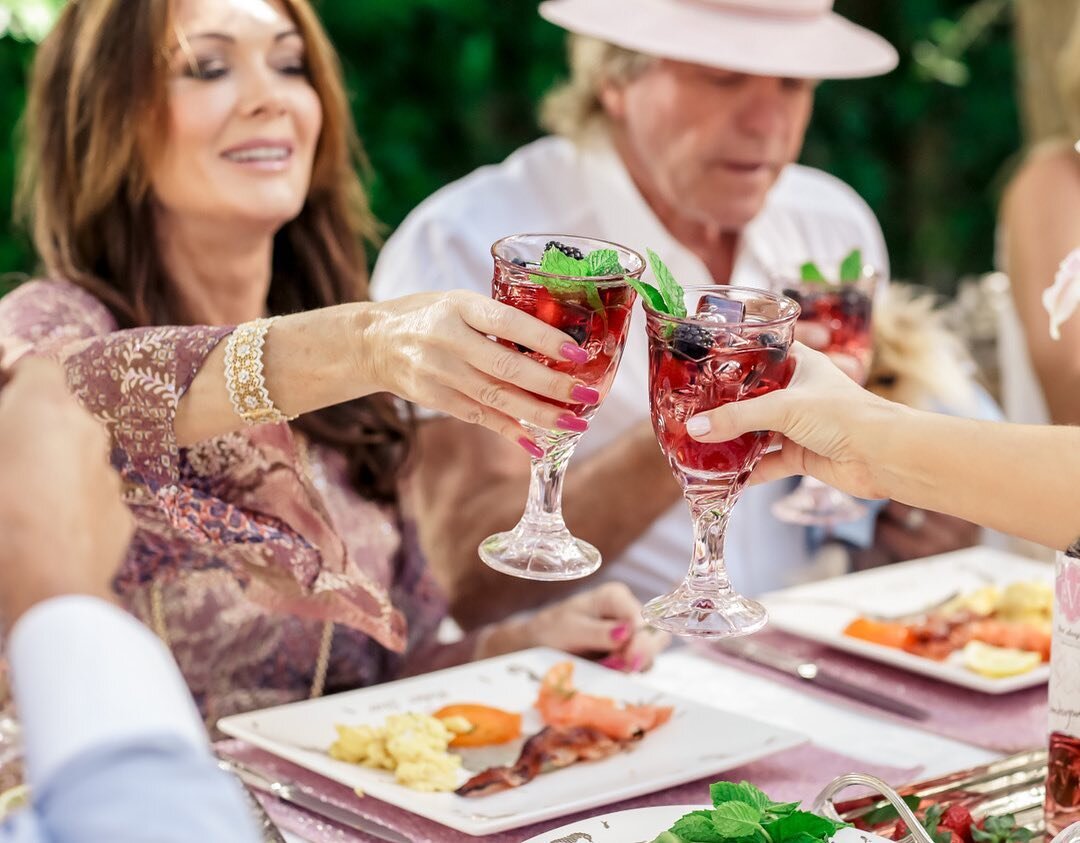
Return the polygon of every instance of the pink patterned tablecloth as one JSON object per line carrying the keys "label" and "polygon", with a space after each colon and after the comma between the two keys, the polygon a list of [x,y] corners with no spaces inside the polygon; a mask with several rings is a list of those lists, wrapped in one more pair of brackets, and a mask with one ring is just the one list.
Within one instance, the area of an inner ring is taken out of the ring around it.
{"label": "pink patterned tablecloth", "polygon": [[[839,775],[856,771],[874,774],[895,785],[914,780],[921,768],[901,768],[872,765],[807,744],[705,779],[589,811],[482,838],[467,835],[370,797],[357,797],[350,788],[299,767],[240,741],[222,741],[215,746],[219,753],[292,780],[327,799],[397,831],[416,843],[518,843],[542,832],[590,816],[631,808],[708,802],[708,784],[719,779],[752,781],[775,799],[783,801],[810,800],[827,783]],[[260,795],[260,800],[272,820],[281,828],[316,843],[378,843],[370,836],[339,827],[267,795]]]}
{"label": "pink patterned tablecloth", "polygon": [[765,631],[754,636],[761,642],[814,661],[830,672],[929,711],[929,719],[914,721],[818,688],[811,683],[746,661],[704,644],[694,645],[694,651],[716,661],[772,679],[820,696],[836,704],[849,706],[973,745],[1004,753],[1012,753],[1044,745],[1047,738],[1048,699],[1046,685],[1002,695],[990,695],[966,689],[856,656],[778,631]]}

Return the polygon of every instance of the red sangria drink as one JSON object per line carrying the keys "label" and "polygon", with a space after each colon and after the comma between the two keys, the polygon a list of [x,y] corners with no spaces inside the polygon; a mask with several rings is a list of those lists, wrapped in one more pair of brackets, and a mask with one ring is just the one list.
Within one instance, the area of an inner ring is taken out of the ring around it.
{"label": "red sangria drink", "polygon": [[825,350],[829,353],[845,353],[857,359],[867,370],[872,356],[872,343],[871,322],[873,298],[879,283],[878,275],[865,274],[850,282],[838,282],[785,284],[783,294],[799,303],[801,308],[799,322],[819,324],[829,332],[829,341]]}
{"label": "red sangria drink", "polygon": [[[514,282],[514,276],[521,274],[506,269],[497,263],[493,283],[493,298],[526,312],[566,333],[588,353],[588,360],[581,364],[565,360],[555,360],[520,346],[519,350],[550,367],[569,374],[600,393],[601,403],[609,390],[617,369],[629,329],[633,305],[637,293],[625,282],[596,283],[595,301],[591,303],[585,291],[554,291],[534,283]],[[584,419],[591,419],[600,406],[599,402],[593,404],[553,402]],[[515,345],[502,339],[503,344]]]}
{"label": "red sangria drink", "polygon": [[724,443],[701,443],[688,435],[685,424],[691,417],[732,402],[750,399],[788,385],[795,364],[788,355],[799,307],[792,299],[752,289],[710,286],[685,288],[686,318],[677,318],[646,306],[650,361],[650,388],[652,419],[658,442],[682,488],[694,521],[695,547],[687,577],[672,593],[651,600],[642,612],[650,624],[678,635],[715,638],[748,634],[762,628],[768,619],[763,605],[739,595],[731,586],[723,559],[723,542],[729,515],[752,471],[770,443],[772,434],[754,431]]}
{"label": "red sangria drink", "polygon": [[[828,339],[822,350],[831,353],[845,354],[857,360],[864,373],[868,373],[873,351],[871,323],[873,298],[882,278],[868,268],[862,267],[857,250],[845,263],[855,258],[858,262],[846,278],[842,272],[839,280],[827,280],[814,269],[810,274],[816,276],[816,280],[782,281],[784,295],[798,302],[801,308],[800,323],[820,325]],[[862,502],[811,477],[805,477],[789,495],[775,502],[772,512],[781,521],[809,526],[827,527],[858,520],[867,514],[867,508]]]}
{"label": "red sangria drink", "polygon": [[[626,277],[639,279],[646,266],[640,254],[619,245],[595,239],[560,235],[517,235],[497,241],[491,249],[494,258],[493,297],[530,314],[570,335],[588,355],[582,362],[554,360],[522,346],[519,350],[549,367],[571,374],[597,395],[587,403],[560,404],[576,417],[592,419],[613,382],[626,340],[636,293]],[[569,533],[561,512],[563,475],[582,433],[568,430],[544,430],[523,422],[544,453],[532,459],[530,487],[524,515],[514,529],[490,536],[479,547],[480,558],[492,568],[514,576],[550,581],[578,579],[594,572],[601,562],[599,550]]]}

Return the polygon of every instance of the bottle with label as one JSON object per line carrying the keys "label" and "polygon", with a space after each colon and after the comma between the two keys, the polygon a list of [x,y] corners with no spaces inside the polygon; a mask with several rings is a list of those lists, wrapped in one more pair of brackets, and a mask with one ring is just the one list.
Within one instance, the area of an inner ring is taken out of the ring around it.
{"label": "bottle with label", "polygon": [[1060,553],[1057,558],[1053,620],[1053,637],[1051,651],[1051,676],[1049,684],[1049,752],[1045,807],[1046,828],[1048,836],[1056,835],[1071,824],[1080,822],[1080,560]]}

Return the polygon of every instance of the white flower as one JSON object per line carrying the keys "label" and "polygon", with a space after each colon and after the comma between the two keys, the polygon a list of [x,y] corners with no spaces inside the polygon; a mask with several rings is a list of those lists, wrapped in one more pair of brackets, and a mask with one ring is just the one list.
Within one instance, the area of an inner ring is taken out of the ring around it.
{"label": "white flower", "polygon": [[1070,317],[1080,304],[1080,247],[1069,254],[1062,262],[1056,275],[1054,284],[1043,293],[1043,304],[1050,316],[1050,335],[1055,340],[1060,340],[1060,326]]}

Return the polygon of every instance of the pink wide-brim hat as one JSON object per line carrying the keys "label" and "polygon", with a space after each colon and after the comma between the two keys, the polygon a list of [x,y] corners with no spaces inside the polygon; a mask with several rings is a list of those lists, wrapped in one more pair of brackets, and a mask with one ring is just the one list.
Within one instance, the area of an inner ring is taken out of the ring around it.
{"label": "pink wide-brim hat", "polygon": [[898,53],[884,38],[832,12],[833,0],[546,0],[540,4],[540,14],[549,21],[568,30],[649,55],[757,75],[817,79],[859,78],[884,74],[897,67]]}

